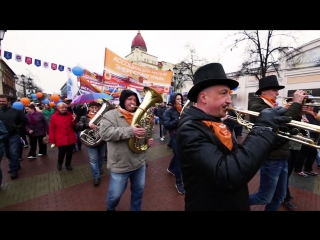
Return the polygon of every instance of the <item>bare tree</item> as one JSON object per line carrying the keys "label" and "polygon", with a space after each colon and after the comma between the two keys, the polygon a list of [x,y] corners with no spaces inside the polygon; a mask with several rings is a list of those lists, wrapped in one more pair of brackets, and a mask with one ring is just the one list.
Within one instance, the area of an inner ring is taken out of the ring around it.
{"label": "bare tree", "polygon": [[276,71],[279,77],[279,71],[281,71],[279,61],[280,57],[284,57],[289,58],[299,53],[299,49],[289,46],[291,41],[297,42],[297,39],[294,34],[287,31],[263,30],[265,31],[255,30],[243,30],[232,35],[235,37],[234,42],[229,46],[230,50],[237,48],[241,44],[246,44],[244,60],[238,71],[233,74],[233,77],[237,78],[245,75],[254,76],[258,80],[266,76],[268,72],[272,71]]}
{"label": "bare tree", "polygon": [[179,63],[175,65],[176,71],[177,69],[177,74],[173,74],[173,91],[175,92],[180,90],[184,87],[186,82],[193,82],[194,73],[199,67],[208,63],[208,60],[204,58],[200,58],[198,54],[194,48],[189,44],[187,44],[186,47],[188,51],[188,55]]}

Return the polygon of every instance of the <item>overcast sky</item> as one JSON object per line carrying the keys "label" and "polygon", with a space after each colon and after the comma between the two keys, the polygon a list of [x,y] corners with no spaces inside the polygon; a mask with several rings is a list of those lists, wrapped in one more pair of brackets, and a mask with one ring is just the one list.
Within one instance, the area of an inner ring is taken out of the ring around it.
{"label": "overcast sky", "polygon": [[[51,30],[25,31],[7,30],[4,38],[1,42],[2,54],[2,58],[11,68],[15,73],[21,75],[31,76],[39,86],[43,88],[45,93],[60,93],[60,89],[67,80],[66,66],[73,67],[79,64],[90,71],[102,73],[104,65],[104,58],[105,48],[109,49],[118,55],[123,58],[131,52],[131,45],[132,41],[137,34],[137,30],[121,30],[113,31],[109,30],[89,31],[61,30],[55,31]],[[198,30],[194,31],[178,30],[140,30],[141,34],[144,39],[147,46],[148,54],[158,57],[158,61],[164,61],[172,63],[177,63],[182,60],[188,55],[187,44],[193,46],[200,58],[205,58],[210,62],[219,61],[224,67],[226,73],[236,71],[242,61],[244,49],[240,48],[236,49],[231,52],[227,47],[231,39],[225,37],[239,31]],[[30,66],[24,62],[26,56],[31,57],[33,59],[39,59],[47,62],[65,66],[65,71],[53,70],[50,68],[36,67],[33,62]],[[316,30],[312,31],[301,31],[297,33],[298,42],[296,47],[318,38],[320,38],[320,31]],[[3,51],[13,52],[11,61],[3,58]],[[22,62],[15,61],[15,54],[19,54],[23,56]],[[75,80],[76,77],[72,74]]]}

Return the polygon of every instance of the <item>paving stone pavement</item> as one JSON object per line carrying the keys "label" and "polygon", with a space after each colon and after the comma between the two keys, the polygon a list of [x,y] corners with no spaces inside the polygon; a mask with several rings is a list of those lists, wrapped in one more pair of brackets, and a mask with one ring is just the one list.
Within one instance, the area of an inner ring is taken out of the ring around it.
{"label": "paving stone pavement", "polygon": [[[0,193],[0,211],[106,211],[106,199],[109,182],[109,172],[106,168],[106,160],[104,163],[104,173],[101,178],[101,183],[98,187],[94,187],[85,146],[83,146],[82,150],[75,152],[72,161],[73,171],[67,171],[64,166],[61,171],[56,170],[57,162],[57,149],[48,147],[48,155],[39,157],[33,160],[27,159],[29,148],[24,148],[23,159],[21,162],[21,168],[17,179],[11,180],[8,172],[8,160],[4,157],[1,164],[3,175],[3,181]],[[168,143],[168,137],[162,142],[159,137],[159,128],[157,124],[153,134],[155,141],[154,145],[147,150],[147,161],[148,165],[146,173],[146,183],[142,206],[143,211],[184,211],[184,195],[180,195],[176,190],[174,177],[166,171],[172,156],[172,150],[165,145]],[[319,177],[302,178],[293,174],[290,179],[290,188],[294,197],[293,201],[298,207],[297,211],[316,211],[320,210],[320,200]],[[130,182],[127,189],[123,195],[116,211],[130,211]],[[257,192],[259,185],[259,173],[249,182],[249,189],[250,193]],[[252,206],[251,211],[263,211],[264,206]],[[279,211],[288,211],[283,205]],[[240,143],[245,137],[246,133],[244,133],[244,137],[239,139]]]}

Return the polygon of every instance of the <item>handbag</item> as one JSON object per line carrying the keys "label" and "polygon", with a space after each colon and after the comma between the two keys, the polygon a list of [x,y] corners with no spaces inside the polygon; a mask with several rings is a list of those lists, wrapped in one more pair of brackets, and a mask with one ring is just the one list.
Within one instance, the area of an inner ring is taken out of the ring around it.
{"label": "handbag", "polygon": [[46,132],[46,134],[43,138],[42,140],[43,144],[47,144],[48,142],[48,135]]}

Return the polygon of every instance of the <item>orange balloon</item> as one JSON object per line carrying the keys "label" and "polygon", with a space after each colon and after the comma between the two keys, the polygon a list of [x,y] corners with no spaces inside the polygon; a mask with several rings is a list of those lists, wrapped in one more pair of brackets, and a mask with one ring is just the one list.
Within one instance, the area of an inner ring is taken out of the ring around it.
{"label": "orange balloon", "polygon": [[26,105],[30,104],[30,102],[31,102],[29,98],[22,98],[21,97],[20,102],[24,104],[24,106],[28,106]]}
{"label": "orange balloon", "polygon": [[54,107],[55,105],[55,103],[54,102],[50,102],[49,105],[50,107]]}
{"label": "orange balloon", "polygon": [[36,94],[37,98],[42,98],[43,97],[43,93],[41,92],[37,92]]}
{"label": "orange balloon", "polygon": [[54,95],[51,95],[51,100],[54,102],[58,102],[60,100],[60,96],[56,94],[52,94]]}

